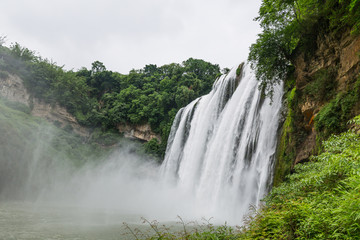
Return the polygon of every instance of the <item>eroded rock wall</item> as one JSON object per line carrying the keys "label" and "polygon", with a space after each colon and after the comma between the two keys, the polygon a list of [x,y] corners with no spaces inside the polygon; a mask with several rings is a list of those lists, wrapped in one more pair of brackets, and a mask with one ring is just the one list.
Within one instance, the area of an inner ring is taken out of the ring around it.
{"label": "eroded rock wall", "polygon": [[318,99],[308,96],[305,89],[316,78],[316,74],[322,71],[327,71],[332,70],[335,83],[335,89],[334,94],[349,91],[352,83],[359,75],[360,71],[360,36],[351,36],[349,29],[341,33],[322,35],[317,38],[317,50],[312,54],[302,53],[294,59],[295,67],[295,72],[296,88],[302,99],[299,103],[298,107],[302,114],[303,119],[301,123],[305,130],[306,136],[300,145],[297,150],[295,164],[308,160],[309,156],[315,152],[317,131],[314,126],[314,119],[321,109],[327,103],[326,99]]}
{"label": "eroded rock wall", "polygon": [[90,134],[90,130],[86,128],[81,126],[77,121],[74,116],[67,112],[65,108],[60,106],[57,104],[51,105],[31,96],[25,87],[22,79],[15,75],[6,73],[2,75],[7,76],[0,78],[0,96],[10,101],[17,102],[21,103],[31,108],[30,114],[47,120],[62,128],[69,127],[76,133],[87,138]]}
{"label": "eroded rock wall", "polygon": [[161,137],[153,132],[150,125],[148,124],[133,125],[131,124],[118,124],[117,127],[120,133],[124,134],[124,137],[132,139],[136,139],[147,142],[155,138],[156,139],[160,142],[161,142]]}
{"label": "eroded rock wall", "polygon": [[7,77],[1,77],[0,80],[0,96],[9,100],[10,101],[19,102],[29,107],[30,105],[30,95],[27,91],[23,84],[23,82],[18,76],[10,74],[5,72],[3,75]]}
{"label": "eroded rock wall", "polygon": [[76,133],[81,136],[86,137],[90,137],[90,130],[84,127],[79,124],[74,116],[67,112],[65,108],[58,105],[59,104],[52,105],[44,102],[36,98],[32,98],[32,106],[31,115],[39,117],[47,120],[62,128],[69,128]]}
{"label": "eroded rock wall", "polygon": [[[289,90],[285,95],[284,102],[284,106],[287,110],[283,112],[283,126],[280,134],[273,183],[275,186],[281,183],[286,175],[290,173],[296,164],[306,162],[310,160],[310,156],[315,155],[321,151],[321,142],[329,135],[324,128],[318,128],[320,119],[318,117],[323,117],[321,121],[327,121],[326,123],[333,121],[339,126],[344,126],[343,121],[352,117],[360,113],[360,92],[356,94],[356,85],[360,80],[360,36],[352,36],[349,29],[341,32],[323,34],[319,32],[316,42],[316,47],[310,52],[300,48],[295,52],[292,61],[295,68],[294,74],[287,81]],[[358,101],[354,105],[348,104],[352,109],[346,112],[342,109],[343,96],[351,97],[351,101]],[[331,111],[339,111],[339,115]],[[335,108],[330,107],[337,105]],[[345,118],[342,114],[346,114]],[[326,111],[325,106],[328,107]]]}
{"label": "eroded rock wall", "polygon": [[[91,133],[90,129],[85,128],[78,123],[75,117],[68,112],[65,108],[57,104],[49,104],[31,96],[25,87],[22,79],[15,75],[4,73],[0,79],[0,96],[10,101],[19,102],[31,108],[31,115],[39,117],[47,120],[62,128],[71,128],[76,133],[85,137],[89,137]],[[137,125],[125,124],[118,124],[117,128],[126,138],[135,139],[143,141],[149,141],[154,138],[161,142],[161,137],[153,132],[149,124],[141,124]]]}

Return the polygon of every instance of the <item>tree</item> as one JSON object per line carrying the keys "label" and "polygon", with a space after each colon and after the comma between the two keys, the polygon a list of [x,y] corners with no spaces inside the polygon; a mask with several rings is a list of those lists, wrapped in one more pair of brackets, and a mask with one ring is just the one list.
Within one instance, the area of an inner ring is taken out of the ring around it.
{"label": "tree", "polygon": [[92,74],[97,74],[95,73],[106,71],[106,67],[105,66],[102,62],[98,61],[96,61],[92,63]]}
{"label": "tree", "polygon": [[265,95],[272,96],[273,90],[273,86],[279,82],[285,80],[287,74],[293,70],[292,64],[293,54],[297,48],[305,54],[313,52],[316,48],[316,41],[319,33],[343,31],[348,28],[352,29],[353,33],[359,32],[360,24],[360,0],[263,0],[258,17],[254,19],[260,22],[263,32],[259,34],[256,43],[251,46],[248,60],[251,62],[252,68],[256,70],[256,76],[260,83],[260,87]]}
{"label": "tree", "polygon": [[282,32],[272,30],[268,30],[260,34],[255,44],[250,47],[249,60],[253,69],[256,69],[256,77],[260,82],[259,87],[266,96],[272,97],[274,89],[274,85],[284,80],[292,65],[290,59],[290,54],[293,49],[291,47],[287,47],[288,43]]}
{"label": "tree", "polygon": [[2,44],[5,44],[6,40],[6,36],[0,36],[0,47],[4,45]]}
{"label": "tree", "polygon": [[24,61],[32,61],[39,60],[37,56],[36,58],[35,52],[30,50],[27,48],[23,47],[18,43],[17,42],[13,44],[10,47],[11,52],[15,57],[19,58]]}
{"label": "tree", "polygon": [[180,86],[176,91],[175,100],[176,103],[178,108],[180,108],[191,102],[191,101],[195,99],[195,94],[193,90],[189,89],[189,88],[184,86]]}

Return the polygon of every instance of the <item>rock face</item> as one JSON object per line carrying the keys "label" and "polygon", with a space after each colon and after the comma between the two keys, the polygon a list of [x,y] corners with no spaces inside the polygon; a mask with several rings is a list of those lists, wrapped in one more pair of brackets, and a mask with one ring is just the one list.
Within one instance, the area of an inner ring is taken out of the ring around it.
{"label": "rock face", "polygon": [[28,106],[29,108],[30,104],[30,95],[27,91],[23,84],[23,81],[17,76],[6,73],[4,74],[8,76],[4,78],[0,78],[0,95],[10,101],[19,102]]}
{"label": "rock face", "polygon": [[89,137],[90,133],[89,129],[86,128],[81,126],[77,121],[74,116],[67,112],[67,110],[63,107],[59,106],[58,104],[52,105],[43,102],[38,99],[34,98],[33,98],[32,102],[32,106],[31,115],[39,117],[47,120],[62,128],[66,128],[69,127],[77,134],[84,137]]}
{"label": "rock face", "polygon": [[316,131],[314,127],[314,118],[323,106],[324,106],[325,102],[308,98],[303,91],[306,86],[315,78],[317,73],[321,70],[334,69],[334,76],[336,84],[335,92],[337,93],[349,90],[350,82],[359,76],[360,70],[360,36],[355,37],[350,35],[350,31],[345,31],[341,34],[335,35],[329,34],[318,37],[317,42],[317,50],[311,56],[307,56],[303,53],[294,59],[296,84],[297,91],[300,91],[304,98],[299,107],[303,116],[303,123],[304,127],[307,131],[307,135],[298,150],[296,156],[295,164],[300,162],[307,161],[310,155],[314,153],[316,145]]}
{"label": "rock face", "polygon": [[319,70],[331,67],[336,68],[337,75],[336,79],[338,82],[338,91],[346,90],[346,87],[351,79],[353,79],[360,71],[359,59],[360,43],[360,36],[354,37],[350,35],[350,31],[345,31],[341,36],[331,35],[332,34],[320,36],[317,40],[317,49],[311,57],[306,59],[303,53],[295,58],[294,62],[295,64],[295,69],[296,85],[298,89],[302,89],[314,76]]}
{"label": "rock face", "polygon": [[[75,117],[68,112],[65,108],[57,104],[52,105],[44,102],[37,98],[31,97],[24,85],[22,79],[15,75],[4,73],[0,79],[0,96],[7,99],[7,100],[21,103],[31,108],[31,115],[39,117],[47,120],[62,128],[69,128],[81,136],[85,137],[89,137],[91,131],[78,123]],[[149,141],[154,138],[161,142],[161,137],[153,132],[149,124],[136,125],[124,124],[118,124],[117,128],[119,132],[124,134],[124,137],[144,141]]]}
{"label": "rock face", "polygon": [[74,116],[67,112],[65,108],[60,106],[56,104],[52,105],[45,103],[40,100],[36,98],[32,98],[24,86],[22,79],[15,75],[7,74],[6,73],[7,77],[0,78],[0,93],[1,97],[5,98],[10,101],[19,102],[31,108],[31,115],[43,118],[49,121],[62,128],[69,127],[76,133],[87,138],[90,134],[90,130],[79,125]]}
{"label": "rock face", "polygon": [[122,132],[126,138],[135,139],[143,141],[149,141],[155,138],[156,139],[160,142],[161,142],[161,137],[153,132],[152,132],[151,128],[149,124],[134,125],[128,124],[119,124],[118,123],[117,128],[121,134]]}

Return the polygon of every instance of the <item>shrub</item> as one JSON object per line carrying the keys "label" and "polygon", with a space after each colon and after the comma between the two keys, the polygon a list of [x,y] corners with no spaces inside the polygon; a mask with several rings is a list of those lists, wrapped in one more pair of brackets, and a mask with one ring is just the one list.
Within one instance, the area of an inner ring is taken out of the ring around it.
{"label": "shrub", "polygon": [[[294,174],[288,176],[288,181],[273,189],[269,196],[264,200],[265,206],[261,208],[255,216],[248,218],[251,220],[240,238],[251,239],[358,239],[360,232],[360,136],[352,131],[348,131],[337,136],[335,134],[323,143],[324,148],[324,152],[317,156],[312,157],[310,162],[296,165]],[[359,116],[351,123],[355,124],[360,117]]]}
{"label": "shrub", "polygon": [[351,112],[355,104],[358,100],[359,96],[353,92],[345,94],[338,94],[335,99],[331,101],[322,108],[315,118],[315,126],[317,131],[321,133],[322,136],[326,138],[331,134],[335,133],[339,133],[345,130],[347,121],[351,118]]}
{"label": "shrub", "polygon": [[322,69],[317,72],[314,77],[314,80],[309,83],[305,88],[304,94],[311,96],[313,98],[318,101],[326,101],[332,98],[334,95],[336,87],[336,73],[335,69],[330,68],[332,69]]}
{"label": "shrub", "polygon": [[30,114],[31,110],[28,106],[22,103],[13,101],[3,100],[3,101],[6,106],[15,110],[29,114]]}

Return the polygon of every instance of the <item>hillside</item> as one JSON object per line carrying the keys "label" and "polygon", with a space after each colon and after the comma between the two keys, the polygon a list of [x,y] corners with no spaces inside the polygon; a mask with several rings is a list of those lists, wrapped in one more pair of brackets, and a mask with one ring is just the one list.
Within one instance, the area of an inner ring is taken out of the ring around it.
{"label": "hillside", "polygon": [[[47,182],[51,177],[43,175],[44,172],[48,174],[55,174],[47,171],[42,171],[42,168],[48,166],[62,166],[66,165],[70,168],[76,168],[92,161],[98,161],[110,154],[109,149],[103,149],[99,143],[103,140],[102,136],[98,134],[97,138],[85,143],[83,138],[69,130],[63,130],[55,126],[42,118],[31,116],[29,113],[30,109],[24,104],[16,102],[0,99],[0,150],[1,154],[0,163],[0,196],[8,198],[21,198],[25,194],[30,195],[25,189],[30,189],[28,183],[35,184]],[[34,191],[30,193],[37,197],[38,192]],[[41,172],[41,176],[36,174]]]}
{"label": "hillside", "polygon": [[[145,146],[146,152],[159,156],[164,154],[171,125],[177,111],[182,107],[186,105],[196,98],[210,91],[213,83],[220,74],[219,66],[205,61],[191,58],[180,64],[173,63],[159,67],[155,65],[146,65],[143,69],[130,71],[128,75],[107,70],[103,63],[95,61],[90,69],[83,68],[77,71],[67,71],[54,63],[37,55],[32,51],[15,43],[8,48],[0,45],[0,77],[1,95],[11,100],[22,102],[29,107],[32,115],[43,117],[62,127],[69,126],[80,135],[90,135],[93,129],[100,129],[104,131],[117,131],[125,136],[148,142]],[[18,99],[12,99],[15,95]]]}

